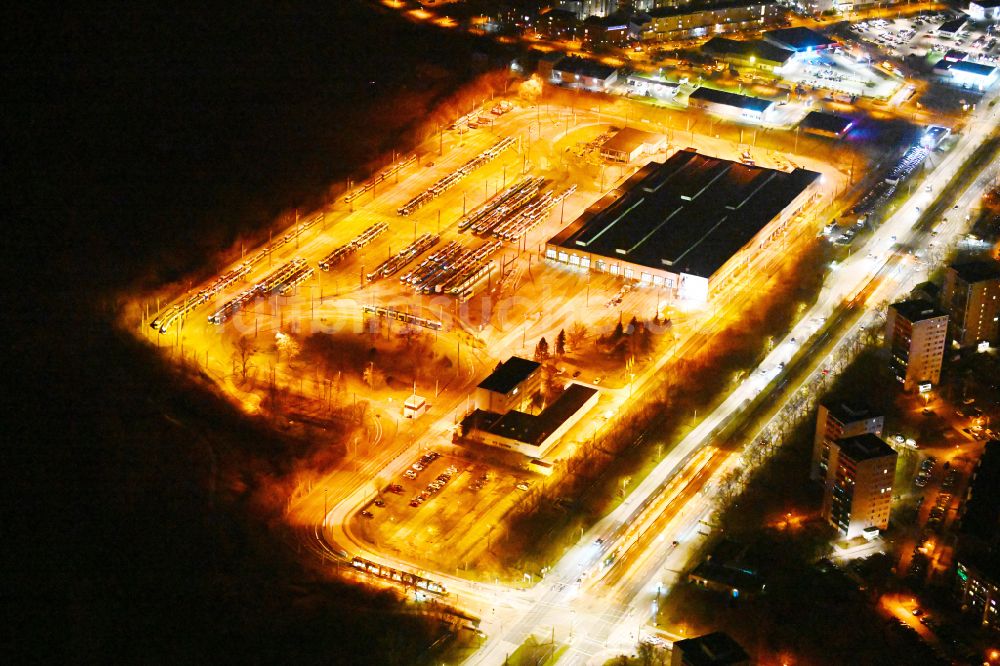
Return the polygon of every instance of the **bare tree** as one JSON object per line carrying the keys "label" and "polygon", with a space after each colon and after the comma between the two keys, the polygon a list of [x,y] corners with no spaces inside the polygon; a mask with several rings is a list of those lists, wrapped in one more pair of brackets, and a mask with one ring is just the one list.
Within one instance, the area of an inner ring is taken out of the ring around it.
{"label": "bare tree", "polygon": [[253,339],[246,335],[242,335],[233,343],[234,349],[233,357],[240,367],[242,380],[246,381],[251,359],[258,351],[254,343]]}
{"label": "bare tree", "polygon": [[588,331],[585,325],[580,322],[575,322],[570,327],[566,335],[566,341],[571,349],[575,352],[578,352],[582,347],[588,335]]}

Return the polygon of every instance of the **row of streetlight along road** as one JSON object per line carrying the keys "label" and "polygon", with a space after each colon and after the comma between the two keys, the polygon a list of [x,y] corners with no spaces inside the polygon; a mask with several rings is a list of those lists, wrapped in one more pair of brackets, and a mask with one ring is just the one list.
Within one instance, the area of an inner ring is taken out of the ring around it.
{"label": "row of streetlight along road", "polygon": [[[816,312],[828,310],[831,304],[841,302],[845,295],[858,294],[868,291],[866,284],[875,287],[864,302],[880,301],[884,297],[892,299],[907,293],[917,279],[918,265],[912,262],[899,266],[899,262],[890,260],[898,258],[899,254],[888,254],[889,261],[871,262],[868,272],[862,274],[855,290],[829,289],[825,298],[819,299],[812,312],[803,317],[803,322],[816,318],[809,316]],[[861,317],[839,339],[827,356],[813,365],[813,372],[803,380],[798,389],[787,392],[787,398],[772,420],[763,426],[758,434],[748,440],[755,441],[762,435],[774,431],[776,422],[784,411],[795,408],[797,398],[807,386],[814,382],[817,373],[832,365],[832,358],[866,327],[876,325],[878,317]],[[897,214],[893,215],[881,229],[882,233],[872,239],[876,250],[881,241],[896,238],[890,232],[900,233],[911,226],[909,207],[916,207],[917,200],[909,200]],[[713,507],[708,496],[698,499],[701,509],[694,519],[678,525],[673,533],[665,532],[664,538],[677,537],[684,527],[698,524],[707,518]],[[989,177],[981,176],[955,200],[970,205],[972,198],[981,194],[989,184]],[[915,245],[928,240],[927,232],[913,229],[907,242]],[[940,169],[931,180],[944,180],[954,175],[956,170]],[[976,145],[968,141],[955,155],[971,156]],[[795,339],[796,334],[803,342],[808,336],[798,332],[798,325],[781,346]],[[856,255],[855,266],[860,268],[869,263],[867,258]],[[955,227],[954,232],[958,233],[961,222],[954,220],[951,226]],[[761,365],[766,365],[779,350],[775,350]],[[946,161],[950,168],[958,158]],[[717,477],[726,472],[724,468],[717,471]]]}
{"label": "row of streetlight along road", "polygon": [[[635,518],[634,507],[647,504],[650,497],[660,492],[664,482],[673,477],[687,462],[691,454],[707,442],[717,427],[742,407],[759,390],[746,381],[747,391],[739,387],[683,441],[678,444],[618,509],[601,521],[566,554],[550,574],[540,596],[528,609],[512,608],[516,619],[504,618],[508,627],[514,624],[514,629],[507,632],[491,633],[488,642],[471,662],[483,664],[501,663],[503,650],[520,644],[537,626],[565,621],[567,604],[574,602],[573,594],[563,591],[583,572],[606,561],[601,555],[628,543],[619,539],[629,533],[620,530]],[[881,261],[872,261],[860,253],[844,264],[831,276],[823,294],[811,312],[803,316],[805,323],[828,316],[852,294],[860,293],[894,253],[880,252]],[[914,221],[912,213],[917,201],[910,200],[873,234],[870,244],[877,252],[893,245],[895,235],[912,226]],[[981,138],[970,124],[969,131],[941,166],[932,174],[928,185],[941,186],[973,152]],[[711,512],[712,504],[709,497],[699,497],[697,513],[676,524],[676,531],[664,533],[665,540],[678,536],[680,529],[695,526]],[[779,360],[775,354],[785,354],[795,336],[803,345],[810,336],[795,328],[762,363],[760,367],[769,367]],[[907,292],[916,267],[911,267],[901,280],[880,283],[894,287],[895,295]],[[872,323],[863,317],[841,337],[848,340],[861,326]],[[532,628],[516,620],[532,618]],[[601,536],[611,534],[617,543],[609,543]],[[798,391],[792,391],[786,403],[791,401]],[[723,473],[730,466],[726,465],[717,474]],[[927,242],[925,236],[914,241]],[[628,619],[625,613],[618,622]]]}
{"label": "row of streetlight along road", "polygon": [[[530,179],[506,190],[482,207],[481,224],[473,230],[483,234],[491,232],[503,240],[515,241],[540,223],[551,209],[575,191],[574,185],[557,196],[550,192],[537,194],[545,179]],[[499,242],[482,244],[479,248],[460,250],[454,242],[439,256],[432,255],[417,270],[421,278],[415,285],[417,291],[469,295],[475,283],[492,270],[493,263],[487,259],[501,247]],[[210,286],[182,303],[170,307],[152,322],[151,327],[164,333],[176,322],[238,280],[248,275],[253,267],[321,219],[322,215],[300,225],[234,269],[221,276]],[[303,259],[295,259],[275,271],[261,282],[228,301],[208,317],[211,323],[222,324],[254,300],[274,294],[287,295],[296,286],[313,275],[313,268],[305,267]],[[368,282],[391,276],[420,254],[438,243],[441,236],[425,233],[398,253],[388,258],[367,275]],[[388,223],[380,222],[369,227],[350,242],[334,250],[318,263],[325,272],[367,245],[388,230]],[[516,142],[507,136],[425,192],[440,193],[458,181],[457,173],[462,176],[494,158]],[[353,200],[357,192],[365,192],[412,161],[408,159],[391,166],[348,196]],[[414,283],[411,273],[403,277],[401,281]],[[509,199],[512,206],[500,206]]]}
{"label": "row of streetlight along road", "polygon": [[413,154],[408,157],[392,164],[365,182],[360,186],[348,192],[344,198],[344,202],[349,204],[365,193],[373,189],[388,178],[396,174],[404,168],[417,162],[417,154]]}

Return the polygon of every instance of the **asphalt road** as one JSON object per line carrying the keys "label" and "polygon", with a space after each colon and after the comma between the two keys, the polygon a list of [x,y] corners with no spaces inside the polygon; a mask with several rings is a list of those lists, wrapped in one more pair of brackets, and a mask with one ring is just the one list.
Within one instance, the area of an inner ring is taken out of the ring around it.
{"label": "asphalt road", "polygon": [[[876,278],[881,280],[865,303],[902,292],[909,278],[921,268],[913,261],[906,275],[897,275],[899,267],[888,263],[894,255],[895,236],[905,238],[920,216],[915,209],[921,203],[919,194],[905,203],[831,276],[813,307],[760,364],[761,373],[754,373],[736,386],[727,398],[668,453],[651,474],[633,488],[626,501],[592,528],[540,583],[530,590],[511,590],[499,584],[473,583],[445,572],[419,572],[441,581],[452,591],[451,601],[482,617],[488,640],[471,663],[502,663],[503,657],[539,628],[547,626],[571,647],[572,660],[591,658],[610,647],[624,647],[635,632],[622,632],[637,618],[634,603],[607,603],[608,596],[621,598],[648,593],[647,575],[656,575],[664,558],[655,556],[661,542],[642,542],[632,555],[632,570],[606,589],[599,585],[580,595],[581,585],[618,539],[635,537],[623,527],[644,521],[679,543],[693,532],[712,506],[711,497],[701,491],[727,470],[733,459],[717,463],[711,476],[686,485],[677,499],[682,508],[674,514],[646,516],[648,508],[661,506],[656,499],[712,439],[712,435],[765,389],[759,376],[769,376],[778,365],[788,362],[815,332],[815,320],[832,317],[841,305],[864,291]],[[403,558],[374,552],[348,532],[349,516],[371,495],[370,478],[399,474],[427,441],[448,441],[452,413],[464,399],[457,396],[443,406],[445,416],[432,423],[423,433],[412,431],[390,443],[361,464],[337,470],[295,503],[295,515],[324,517],[326,545],[316,545],[318,554],[335,558],[341,548],[399,568],[414,568]],[[995,114],[984,102],[969,131],[926,180],[935,192],[941,192],[974,149],[976,136],[995,121]],[[434,173],[420,173],[417,184],[374,197],[379,207],[390,211],[410,197],[413,188],[430,181],[465,160],[455,152],[437,160]],[[314,236],[286,245],[272,260],[275,265],[294,256],[321,257],[331,249],[329,240],[317,231]],[[540,114],[513,114],[496,129],[507,134],[527,133]],[[642,395],[667,358],[649,366],[636,382],[634,395]],[[386,214],[361,212],[352,218],[359,230]],[[349,317],[348,307],[320,305],[329,317]],[[303,529],[316,544],[315,520],[303,519]],[[908,238],[907,246],[918,248],[929,242],[926,235]],[[500,339],[505,347],[516,346],[517,328]],[[177,327],[176,345],[193,332]],[[685,549],[675,547],[666,556],[678,561]],[[593,119],[593,111],[577,111],[583,122]],[[553,128],[566,118],[548,114]],[[597,121],[608,121],[608,114],[597,112]],[[389,414],[387,406],[375,404],[378,412]],[[838,341],[845,339],[855,330],[850,326]],[[948,226],[961,224],[957,214]],[[483,146],[492,142],[483,134]],[[674,353],[687,352],[682,345]],[[476,366],[470,366],[470,381]],[[704,137],[706,146],[714,141]]]}

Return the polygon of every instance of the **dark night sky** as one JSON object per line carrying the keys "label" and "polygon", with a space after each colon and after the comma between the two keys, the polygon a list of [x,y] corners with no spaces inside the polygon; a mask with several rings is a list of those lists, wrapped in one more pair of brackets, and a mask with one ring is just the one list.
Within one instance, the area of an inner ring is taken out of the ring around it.
{"label": "dark night sky", "polygon": [[[402,23],[362,2],[235,3],[225,12],[196,3],[122,4],[93,10],[22,6],[6,18],[3,170],[8,178],[4,325],[3,470],[4,599],[10,607],[2,641],[6,663],[108,661],[153,663],[315,661],[330,663],[411,663],[428,630],[419,622],[390,616],[392,601],[309,580],[290,553],[233,499],[207,493],[208,469],[250,460],[265,467],[282,456],[282,441],[244,420],[209,394],[178,385],[150,352],[110,326],[115,291],[137,283],[160,284],[200,266],[240,234],[262,228],[278,211],[318,200],[328,185],[397,141],[387,132],[359,132],[386,111],[389,95],[421,85],[416,64],[470,63],[469,43]],[[459,71],[443,83],[454,86],[470,73]],[[405,131],[406,113],[391,131]]]}

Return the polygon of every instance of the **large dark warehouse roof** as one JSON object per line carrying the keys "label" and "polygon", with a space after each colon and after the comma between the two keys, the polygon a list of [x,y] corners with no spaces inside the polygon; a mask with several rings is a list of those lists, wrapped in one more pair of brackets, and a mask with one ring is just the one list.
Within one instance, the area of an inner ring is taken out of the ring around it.
{"label": "large dark warehouse roof", "polygon": [[550,240],[551,244],[648,267],[709,278],[822,174],[802,169],[785,172],[702,155],[690,150],[681,150],[663,164],[651,163],[636,173],[619,189],[608,194]]}

